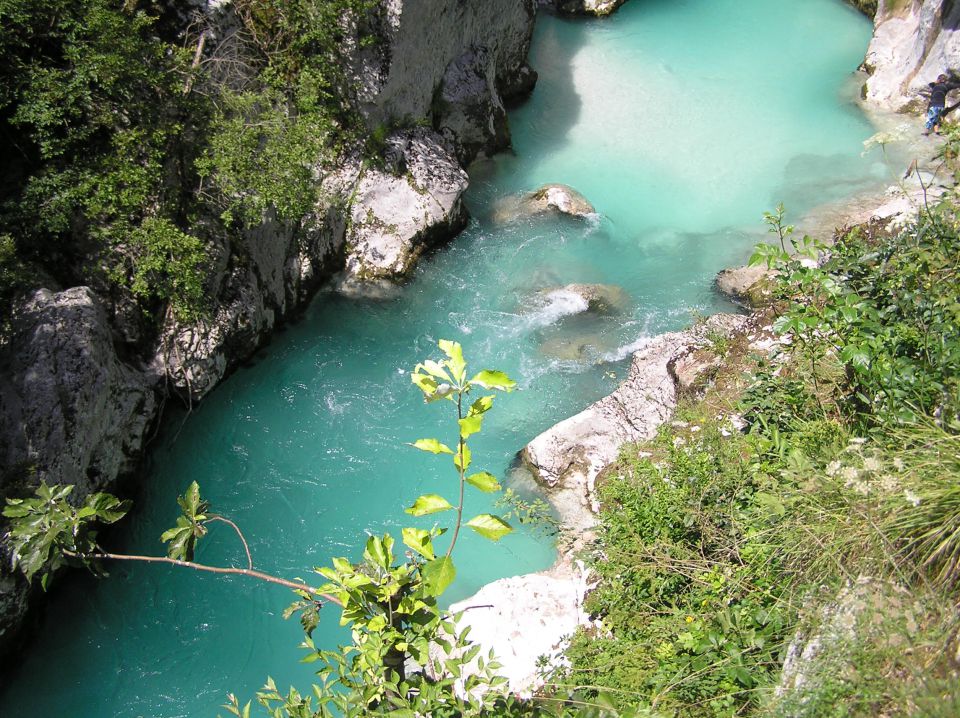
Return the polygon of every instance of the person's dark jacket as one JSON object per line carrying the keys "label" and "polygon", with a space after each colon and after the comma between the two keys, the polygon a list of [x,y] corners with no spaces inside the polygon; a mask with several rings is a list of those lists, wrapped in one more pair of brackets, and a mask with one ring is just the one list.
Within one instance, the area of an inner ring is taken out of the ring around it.
{"label": "person's dark jacket", "polygon": [[945,107],[947,94],[952,90],[960,88],[960,79],[950,79],[944,82],[933,82],[928,85],[930,95],[929,104],[932,107]]}

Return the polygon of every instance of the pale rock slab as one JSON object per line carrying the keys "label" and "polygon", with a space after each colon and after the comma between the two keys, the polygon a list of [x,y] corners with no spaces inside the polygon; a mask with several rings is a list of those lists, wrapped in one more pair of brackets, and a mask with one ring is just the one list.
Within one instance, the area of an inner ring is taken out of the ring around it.
{"label": "pale rock slab", "polygon": [[461,198],[468,185],[468,179],[447,142],[437,133],[421,128],[401,133],[404,174],[397,176],[381,169],[368,169],[359,173],[354,187],[350,209],[351,222],[346,235],[347,252],[345,270],[348,277],[363,281],[384,279],[397,280],[405,277],[421,254],[430,247],[449,239],[465,225],[468,216]]}
{"label": "pale rock slab", "polygon": [[960,69],[960,6],[940,0],[880,0],[875,22],[875,31],[863,65],[871,75],[865,84],[864,98],[869,102],[895,110],[911,106],[922,108],[926,103],[919,91],[947,69]]}

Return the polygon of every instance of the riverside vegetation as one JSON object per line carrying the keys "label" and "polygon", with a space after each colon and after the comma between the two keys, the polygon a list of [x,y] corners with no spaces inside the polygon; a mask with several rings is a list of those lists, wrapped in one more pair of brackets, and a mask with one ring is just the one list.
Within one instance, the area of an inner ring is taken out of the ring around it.
{"label": "riverside vegetation", "polygon": [[[892,234],[875,225],[842,231],[818,267],[800,261],[802,253],[818,251],[811,239],[793,240],[781,208],[765,217],[779,242],[759,247],[754,259],[778,269],[774,304],[757,314],[756,333],[767,331],[776,352],[755,352],[744,335],[722,348],[728,364],[701,401],[688,400],[652,442],[628,448],[600,480],[601,533],[590,563],[601,578],[586,605],[602,627],[579,632],[568,651],[571,665],[558,681],[605,690],[619,706],[639,706],[661,716],[953,716],[960,713],[960,618],[956,610],[960,572],[960,364],[960,212],[954,198],[923,211],[910,227]],[[944,155],[955,163],[960,135],[953,130]]]}
{"label": "riverside vegetation", "polygon": [[269,213],[294,222],[312,208],[318,197],[318,178],[346,146],[360,143],[360,125],[343,51],[355,37],[366,37],[363,25],[370,0],[235,0],[240,29],[212,52],[203,53],[209,30],[200,16],[182,37],[171,4],[149,0],[118,3],[105,0],[0,0],[0,129],[10,151],[0,195],[0,303],[5,317],[15,297],[43,283],[92,286],[115,301],[130,301],[153,322],[169,310],[182,319],[196,318],[206,307],[204,276],[219,233],[257,225]]}

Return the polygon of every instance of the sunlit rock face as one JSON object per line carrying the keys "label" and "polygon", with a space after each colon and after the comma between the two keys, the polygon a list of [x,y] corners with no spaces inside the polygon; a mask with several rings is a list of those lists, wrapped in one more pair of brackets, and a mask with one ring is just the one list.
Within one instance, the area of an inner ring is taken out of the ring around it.
{"label": "sunlit rock face", "polygon": [[960,5],[942,0],[881,0],[875,20],[875,32],[863,65],[870,74],[864,88],[864,96],[867,101],[893,109],[922,106],[925,101],[918,92],[940,74],[952,69],[960,69]]}
{"label": "sunlit rock face", "polygon": [[370,127],[398,125],[425,120],[455,144],[457,157],[463,162],[510,145],[504,103],[531,90],[536,79],[526,60],[532,36],[536,5],[535,0],[488,0],[484,2],[463,2],[459,0],[383,0],[373,26],[378,42],[358,52],[357,76],[360,83],[361,106]]}
{"label": "sunlit rock face", "polygon": [[625,0],[547,0],[547,4],[553,7],[559,12],[564,14],[577,15],[605,16],[611,14],[627,1]]}

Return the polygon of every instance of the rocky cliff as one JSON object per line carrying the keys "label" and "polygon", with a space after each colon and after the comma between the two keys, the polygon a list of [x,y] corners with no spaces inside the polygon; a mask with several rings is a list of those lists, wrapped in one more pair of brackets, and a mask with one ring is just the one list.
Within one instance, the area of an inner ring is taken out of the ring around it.
{"label": "rocky cliff", "polygon": [[875,20],[875,32],[863,65],[870,75],[864,87],[864,99],[886,108],[897,110],[923,107],[924,101],[918,92],[939,75],[949,69],[960,70],[960,6],[949,0],[880,0]]}
{"label": "rocky cliff", "polygon": [[[297,312],[322,284],[341,271],[347,284],[402,279],[425,249],[450,239],[467,221],[461,198],[468,181],[462,166],[479,154],[505,148],[510,142],[503,103],[532,89],[536,76],[525,62],[533,29],[535,0],[419,0],[382,0],[373,16],[374,40],[355,52],[362,108],[371,129],[394,128],[385,133],[384,156],[375,166],[357,156],[344,158],[341,168],[322,179],[321,198],[309,215],[288,223],[267,216],[262,224],[240,234],[222,230],[212,248],[206,285],[211,302],[203,319],[185,323],[168,314],[157,337],[144,336],[136,321],[127,321],[123,307],[101,299],[88,287],[38,291],[17,311],[9,341],[0,348],[0,497],[22,492],[38,482],[78,484],[77,496],[104,488],[135,469],[147,433],[156,420],[162,397],[171,391],[191,402],[199,400],[268,339],[277,324]],[[8,649],[27,608],[26,585],[8,572],[5,556],[0,569],[0,656]],[[189,5],[205,13],[212,36],[227,37],[236,26],[231,0],[195,0]],[[145,358],[143,344],[156,347]]]}

